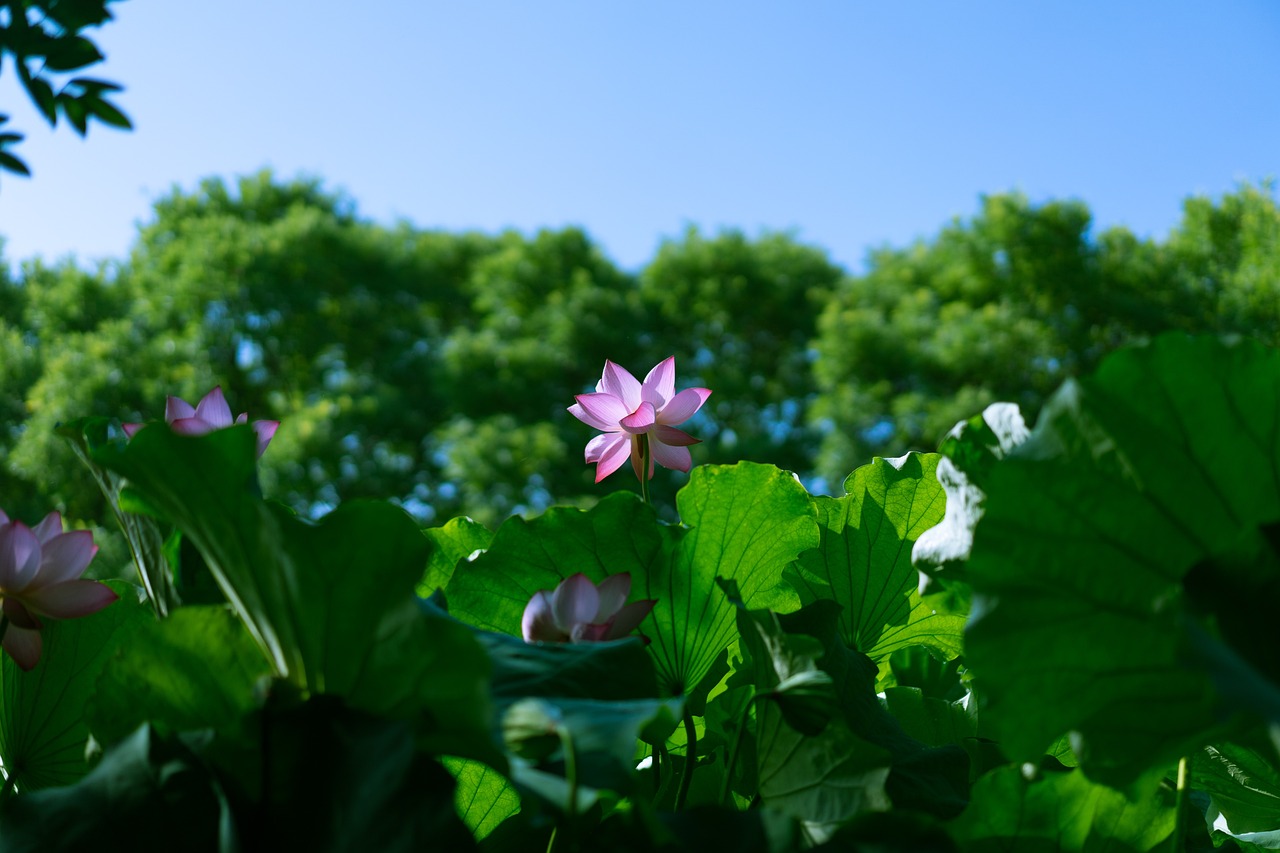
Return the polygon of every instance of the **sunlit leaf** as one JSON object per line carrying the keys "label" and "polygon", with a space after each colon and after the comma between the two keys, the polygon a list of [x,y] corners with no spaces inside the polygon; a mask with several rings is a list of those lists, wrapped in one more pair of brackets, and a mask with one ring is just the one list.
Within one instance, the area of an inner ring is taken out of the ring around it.
{"label": "sunlit leaf", "polygon": [[521,809],[521,801],[518,792],[502,774],[482,763],[466,759],[447,757],[442,760],[443,765],[455,778],[457,785],[454,794],[455,807],[459,816],[478,841],[484,839],[508,818],[519,813]]}
{"label": "sunlit leaf", "polygon": [[830,599],[843,607],[839,623],[845,643],[879,662],[899,649],[915,645],[931,647],[949,658],[960,653],[963,618],[935,612],[917,593],[917,574],[910,557],[915,541],[943,518],[945,496],[935,474],[939,456],[912,453],[897,459],[879,459],[857,470],[847,479],[845,498],[813,497],[822,538],[818,547],[802,553],[787,575],[805,603]]}
{"label": "sunlit leaf", "polygon": [[969,808],[947,827],[964,850],[1005,850],[1012,849],[1078,851],[1088,850],[1145,851],[1155,849],[1172,834],[1176,821],[1173,792],[1167,789],[1154,791],[1135,801],[1110,788],[1090,782],[1080,770],[1040,772],[1033,765],[1004,767],[986,774],[975,782]]}
{"label": "sunlit leaf", "polygon": [[248,713],[260,704],[254,688],[271,670],[241,623],[225,606],[178,607],[166,620],[141,622],[123,638],[127,641],[103,669],[88,707],[88,722],[96,737],[103,743],[118,741],[146,721],[172,732],[210,728],[235,731]]}

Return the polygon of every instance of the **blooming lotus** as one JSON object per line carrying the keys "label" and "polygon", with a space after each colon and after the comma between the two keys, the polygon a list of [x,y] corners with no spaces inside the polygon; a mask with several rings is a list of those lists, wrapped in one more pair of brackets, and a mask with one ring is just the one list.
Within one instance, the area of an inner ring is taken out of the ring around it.
{"label": "blooming lotus", "polygon": [[625,604],[631,588],[631,577],[625,573],[609,576],[597,586],[580,572],[562,581],[553,592],[538,591],[527,605],[522,618],[522,635],[527,642],[586,642],[618,639],[626,636],[636,629],[657,603],[653,600],[643,600]]}
{"label": "blooming lotus", "polygon": [[[199,435],[248,421],[247,413],[242,413],[233,420],[230,408],[220,387],[216,386],[194,407],[182,399],[172,396],[167,397],[165,415],[165,420],[176,433],[187,435]],[[257,456],[261,456],[278,428],[280,422],[271,420],[255,420],[251,425],[257,435]],[[122,425],[126,435],[130,438],[145,425],[136,423],[127,423]]]}
{"label": "blooming lotus", "polygon": [[3,648],[23,670],[31,670],[39,660],[42,650],[40,616],[64,619],[86,616],[102,609],[117,600],[117,594],[104,584],[79,578],[98,550],[88,530],[64,531],[60,514],[52,511],[34,529],[10,519],[0,510],[0,596],[2,600]]}
{"label": "blooming lotus", "polygon": [[[691,456],[688,447],[700,441],[676,428],[695,414],[712,393],[706,388],[691,388],[675,393],[675,357],[669,357],[654,367],[640,383],[630,372],[608,360],[595,393],[577,395],[575,404],[567,410],[581,421],[605,433],[590,440],[585,449],[585,462],[597,465],[595,481],[599,482],[617,470],[630,457],[637,477],[643,481],[652,478],[655,464],[686,472],[691,468]],[[642,437],[647,437],[649,456],[647,476],[642,473]]]}

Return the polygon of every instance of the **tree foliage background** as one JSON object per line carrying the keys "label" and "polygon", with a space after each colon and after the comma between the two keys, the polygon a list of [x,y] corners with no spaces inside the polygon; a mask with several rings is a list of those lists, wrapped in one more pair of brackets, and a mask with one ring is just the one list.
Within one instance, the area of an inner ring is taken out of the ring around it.
{"label": "tree foliage background", "polygon": [[[160,198],[128,257],[85,269],[72,262],[24,262],[15,275],[0,263],[0,486],[9,515],[35,519],[53,503],[88,524],[107,517],[98,492],[53,431],[56,423],[87,414],[139,421],[161,417],[167,393],[193,400],[220,383],[236,411],[284,421],[262,464],[266,492],[311,515],[352,497],[394,496],[425,525],[466,513],[492,527],[508,514],[539,511],[553,502],[586,505],[633,481],[623,474],[597,485],[581,454],[593,432],[565,412],[574,395],[592,389],[606,358],[642,373],[674,353],[680,386],[709,386],[715,393],[687,430],[705,441],[694,449],[695,462],[764,461],[788,467],[820,491],[872,457],[933,448],[950,426],[997,400],[1017,401],[1029,415],[1065,377],[1090,370],[1111,349],[1170,329],[1244,335],[1277,344],[1280,320],[1280,212],[1272,185],[1246,186],[1220,199],[1190,198],[1177,228],[1164,240],[1142,239],[1121,228],[1094,234],[1088,206],[1075,200],[1033,204],[1017,194],[984,197],[976,216],[952,221],[929,240],[871,251],[864,272],[852,274],[788,234],[687,233],[667,241],[638,273],[621,270],[579,229],[492,234],[427,231],[363,221],[351,201],[311,180],[281,180],[265,172],[228,184],[218,179]],[[654,494],[669,501],[682,475],[660,471]]]}

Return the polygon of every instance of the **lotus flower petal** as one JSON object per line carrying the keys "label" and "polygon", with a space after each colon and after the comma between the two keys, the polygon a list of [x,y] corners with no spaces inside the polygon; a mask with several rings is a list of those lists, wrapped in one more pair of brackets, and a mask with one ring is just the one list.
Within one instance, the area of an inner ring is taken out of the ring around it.
{"label": "lotus flower petal", "polygon": [[63,534],[63,523],[60,514],[56,511],[51,511],[41,522],[31,529],[43,546],[55,537]]}
{"label": "lotus flower petal", "polygon": [[613,617],[625,604],[631,589],[631,577],[627,572],[608,576],[598,586],[599,604],[597,612],[591,620],[595,623],[605,623]]}
{"label": "lotus flower petal", "polygon": [[600,482],[619,468],[625,463],[631,454],[631,441],[626,434],[605,434],[592,440],[587,449],[588,457],[593,453],[592,443],[596,443],[597,439],[605,439],[596,445],[593,451],[598,452],[598,460],[588,458],[587,462],[598,461],[595,482]]}
{"label": "lotus flower petal", "polygon": [[611,361],[607,360],[598,389],[619,399],[628,412],[634,411],[641,401],[641,385],[630,372]]}
{"label": "lotus flower petal", "polygon": [[167,423],[172,423],[177,420],[182,419],[196,417],[196,408],[192,406],[184,400],[173,396],[166,397],[165,419]]}
{"label": "lotus flower petal", "polygon": [[695,414],[710,396],[712,392],[704,388],[690,388],[683,390],[670,399],[660,414],[658,419],[660,423],[675,426],[683,423]]}
{"label": "lotus flower petal", "polygon": [[84,616],[102,609],[119,598],[106,584],[78,579],[98,550],[89,531],[64,531],[60,513],[50,512],[33,530],[20,522],[11,521],[0,511],[0,608],[6,618],[2,647],[23,669],[30,670],[38,663],[42,649],[40,616],[67,618]]}
{"label": "lotus flower petal", "polygon": [[43,626],[40,620],[33,614],[17,599],[11,596],[3,599],[3,612],[9,619],[11,624],[25,629],[38,630]]}
{"label": "lotus flower petal", "polygon": [[619,422],[633,411],[627,408],[619,398],[608,393],[576,395],[577,407],[570,407],[570,412],[590,426],[602,430],[615,432],[619,430]]}
{"label": "lotus flower petal", "polygon": [[583,573],[577,573],[561,582],[552,595],[551,603],[557,627],[570,634],[573,626],[592,622],[599,607],[599,595],[596,587]]}
{"label": "lotus flower petal", "polygon": [[650,440],[650,448],[652,460],[666,468],[687,472],[691,469],[692,463],[690,451],[684,446],[671,446],[656,440]]}
{"label": "lotus flower petal", "polygon": [[654,405],[648,402],[642,402],[635,412],[622,419],[619,423],[626,432],[633,434],[640,434],[648,432],[656,422],[656,411]]}
{"label": "lotus flower petal", "polygon": [[23,596],[23,603],[31,610],[39,614],[62,619],[86,616],[96,612],[118,600],[118,595],[106,585],[90,580],[73,580],[34,589]]}
{"label": "lotus flower petal", "polygon": [[574,642],[597,642],[606,639],[610,628],[609,624],[596,624],[584,624],[575,626],[570,639]]}
{"label": "lotus flower petal", "polygon": [[642,398],[653,403],[656,407],[660,407],[675,395],[675,356],[670,356],[654,367],[646,376],[642,384]]}
{"label": "lotus flower petal", "polygon": [[654,427],[652,437],[662,444],[683,447],[701,443],[701,441],[674,427],[659,424]]}
{"label": "lotus flower petal", "polygon": [[656,600],[640,600],[627,605],[617,612],[612,620],[607,633],[604,639],[617,639],[627,636],[639,626],[652,610],[656,604]]}
{"label": "lotus flower petal", "polygon": [[57,584],[79,578],[98,551],[98,546],[94,544],[91,531],[86,530],[75,530],[55,536],[42,545],[42,566],[39,579],[41,585]]}
{"label": "lotus flower petal", "polygon": [[193,436],[204,435],[213,429],[205,420],[195,417],[183,418],[172,421],[170,425],[174,432],[183,435]]}
{"label": "lotus flower petal", "polygon": [[215,386],[197,405],[194,416],[208,423],[211,429],[217,429],[230,426],[234,423],[229,406],[220,386]]}
{"label": "lotus flower petal", "polygon": [[39,570],[41,561],[41,550],[39,540],[31,530],[20,522],[11,522],[0,528],[0,589],[7,593],[22,592],[36,576]]}
{"label": "lotus flower petal", "polygon": [[32,670],[39,661],[42,650],[42,641],[39,631],[22,628],[10,623],[0,645],[11,656],[21,669],[28,671]]}
{"label": "lotus flower petal", "polygon": [[538,591],[531,599],[526,607],[522,617],[522,635],[527,642],[542,641],[563,641],[567,637],[555,625],[550,596],[544,591]]}
{"label": "lotus flower petal", "polygon": [[257,441],[256,448],[257,456],[261,457],[280,426],[280,422],[272,420],[257,420],[252,423],[252,427],[256,433]]}

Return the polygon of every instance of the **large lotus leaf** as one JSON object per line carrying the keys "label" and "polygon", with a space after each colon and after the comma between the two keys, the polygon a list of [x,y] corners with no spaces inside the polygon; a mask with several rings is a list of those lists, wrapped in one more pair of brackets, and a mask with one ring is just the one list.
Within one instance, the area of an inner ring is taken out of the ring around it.
{"label": "large lotus leaf", "polygon": [[917,593],[917,573],[911,562],[912,547],[919,537],[942,519],[946,498],[935,474],[939,456],[911,453],[896,459],[880,459],[855,471],[845,483],[847,495],[838,499],[814,497],[821,536],[819,546],[800,555],[787,577],[805,603],[829,599],[841,605],[840,630],[846,644],[880,662],[897,650],[914,645],[929,646],[949,658],[960,653],[963,618],[935,612]]}
{"label": "large lotus leaf", "polygon": [[686,528],[664,525],[630,493],[613,494],[588,511],[557,507],[530,521],[514,518],[502,524],[486,553],[458,566],[448,588],[451,611],[470,624],[504,633],[519,634],[522,611],[536,591],[553,589],[560,581],[579,571],[597,583],[607,576],[625,572],[632,577],[632,599],[654,599],[658,603],[639,630],[653,641],[650,646],[662,691],[676,696],[694,688],[736,636],[732,608],[716,588],[716,576],[736,579],[745,598],[754,605],[787,607],[794,604],[779,582],[783,568],[805,550],[817,545],[818,535],[809,498],[795,478],[771,466],[742,463],[732,466],[697,467],[676,500]]}
{"label": "large lotus leaf", "polygon": [[104,465],[127,476],[131,485],[169,518],[200,551],[220,587],[277,674],[309,692],[347,696],[352,704],[381,714],[416,718],[424,724],[420,735],[440,739],[446,730],[473,738],[471,751],[483,755],[488,741],[487,658],[464,627],[419,611],[415,591],[432,546],[404,510],[387,503],[370,501],[347,502],[315,524],[297,518],[281,506],[264,501],[257,493],[253,430],[235,427],[195,437],[181,436],[157,425],[142,430],[126,445],[108,445],[94,454]]}
{"label": "large lotus leaf", "polygon": [[1111,356],[1093,377],[1065,385],[1047,405],[1031,437],[992,469],[985,483],[987,499],[967,569],[975,594],[965,649],[984,717],[1010,756],[1031,760],[1063,733],[1071,733],[1083,768],[1094,777],[1121,784],[1170,763],[1209,741],[1224,715],[1236,709],[1277,717],[1276,644],[1271,616],[1280,608],[1280,566],[1268,532],[1280,513],[1280,353],[1252,344],[1173,336]]}
{"label": "large lotus leaf", "polygon": [[947,827],[965,851],[1047,850],[1062,851],[1115,851],[1121,853],[1153,850],[1172,835],[1176,822],[1173,792],[1166,788],[1149,791],[1136,800],[1105,786],[1090,782],[1080,770],[1040,772],[1032,765],[1009,765],[985,774],[974,783],[970,805],[962,815]]}
{"label": "large lotus leaf", "polygon": [[85,720],[86,708],[99,673],[118,646],[129,625],[153,619],[150,608],[139,603],[137,589],[118,580],[107,583],[121,598],[98,613],[72,620],[45,620],[42,633],[43,650],[40,660],[32,671],[22,671],[7,654],[0,656],[0,761],[21,792],[70,784],[86,774],[90,768],[85,757],[86,745],[90,732]]}
{"label": "large lotus leaf", "polygon": [[162,621],[147,620],[127,631],[119,650],[105,665],[86,713],[89,725],[98,741],[109,744],[121,739],[147,721],[169,732],[211,728],[234,734],[247,714],[259,705],[258,681],[271,673],[270,669],[241,622],[224,606],[194,606],[178,608]]}

